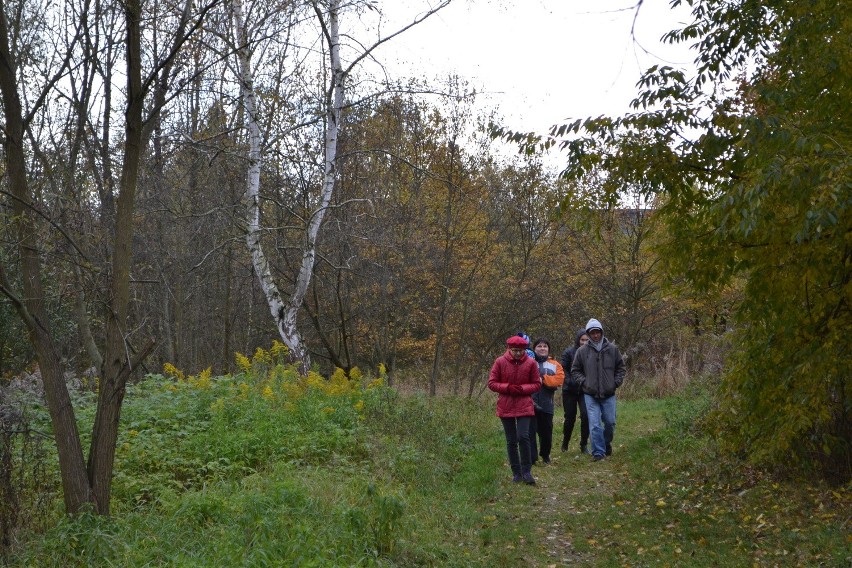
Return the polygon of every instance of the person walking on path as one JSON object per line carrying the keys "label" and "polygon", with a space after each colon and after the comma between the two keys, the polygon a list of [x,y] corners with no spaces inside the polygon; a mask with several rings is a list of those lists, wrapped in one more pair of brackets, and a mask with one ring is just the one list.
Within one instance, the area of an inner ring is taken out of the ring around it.
{"label": "person walking on path", "polygon": [[622,384],[626,374],[626,368],[617,346],[604,337],[601,323],[596,319],[590,319],[586,326],[586,332],[589,337],[589,342],[579,348],[574,356],[571,369],[572,379],[581,385],[584,395],[590,427],[593,461],[599,461],[612,454],[612,445],[616,422],[616,401],[615,392]]}
{"label": "person walking on path", "polygon": [[534,432],[530,434],[531,444],[531,463],[536,465],[539,454],[544,464],[551,464],[551,457],[554,409],[554,393],[563,383],[565,375],[562,365],[550,356],[551,345],[546,338],[537,338],[533,344],[534,356],[542,383],[542,389],[532,395],[535,411],[535,419],[533,423]]}
{"label": "person walking on path", "polygon": [[562,397],[564,417],[563,436],[561,447],[562,452],[566,452],[574,429],[578,408],[580,416],[580,452],[584,454],[590,453],[588,448],[589,432],[589,424],[584,395],[580,386],[570,375],[574,355],[579,348],[590,340],[584,328],[577,331],[574,344],[566,349],[561,355],[561,364],[566,373],[566,377],[562,387]]}
{"label": "person walking on path", "polygon": [[495,360],[488,379],[488,388],[498,394],[496,414],[501,420],[505,434],[508,458],[513,475],[513,481],[535,484],[531,471],[530,425],[535,413],[531,395],[541,389],[538,366],[534,360],[526,355],[528,341],[517,335],[507,339],[507,351]]}

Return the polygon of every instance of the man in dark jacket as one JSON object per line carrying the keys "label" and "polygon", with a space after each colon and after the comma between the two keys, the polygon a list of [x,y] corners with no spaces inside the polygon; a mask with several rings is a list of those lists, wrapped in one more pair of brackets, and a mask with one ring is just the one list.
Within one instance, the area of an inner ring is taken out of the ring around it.
{"label": "man in dark jacket", "polygon": [[570,374],[574,355],[580,346],[588,342],[589,338],[586,334],[586,329],[582,328],[577,331],[574,344],[562,352],[561,363],[566,375],[562,388],[562,398],[564,415],[563,436],[561,447],[562,452],[567,451],[576,421],[578,408],[580,416],[580,453],[592,453],[588,450],[589,430],[588,419],[583,392],[580,385],[573,380]]}
{"label": "man in dark jacket", "polygon": [[615,344],[608,341],[603,335],[603,327],[597,319],[590,319],[586,326],[586,332],[590,340],[578,349],[574,356],[571,369],[572,379],[582,387],[590,425],[593,460],[598,461],[604,459],[605,455],[611,455],[616,419],[616,389],[621,386],[627,371],[621,355]]}

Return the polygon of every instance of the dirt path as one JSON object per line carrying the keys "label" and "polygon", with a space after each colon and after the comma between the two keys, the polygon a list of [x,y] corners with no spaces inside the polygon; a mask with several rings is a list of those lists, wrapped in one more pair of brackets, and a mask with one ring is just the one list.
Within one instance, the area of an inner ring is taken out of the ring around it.
{"label": "dirt path", "polygon": [[[613,455],[599,462],[593,462],[591,456],[579,453],[579,443],[575,436],[566,452],[560,452],[563,417],[558,407],[554,422],[554,447],[551,464],[533,466],[533,474],[538,482],[535,487],[520,486],[507,481],[506,498],[496,504],[508,517],[528,521],[535,529],[524,545],[538,551],[530,560],[530,565],[540,565],[542,556],[548,558],[547,566],[592,566],[596,564],[594,555],[587,546],[577,549],[574,543],[581,541],[585,544],[596,536],[596,528],[581,525],[577,520],[593,506],[600,507],[602,503],[613,502],[630,491],[630,475],[627,455],[640,439],[654,433],[664,423],[660,412],[623,412],[619,409]],[[617,527],[617,519],[611,520]]]}

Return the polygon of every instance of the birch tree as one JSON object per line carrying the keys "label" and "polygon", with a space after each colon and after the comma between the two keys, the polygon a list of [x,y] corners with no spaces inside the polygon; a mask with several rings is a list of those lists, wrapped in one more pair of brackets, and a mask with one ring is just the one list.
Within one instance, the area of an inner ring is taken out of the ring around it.
{"label": "birch tree", "polygon": [[[311,1],[310,6],[318,22],[324,47],[324,69],[326,80],[322,112],[323,147],[321,188],[318,203],[306,220],[300,262],[291,294],[285,301],[272,273],[260,239],[263,228],[260,204],[260,177],[262,161],[261,133],[251,59],[251,43],[241,2],[233,0],[232,7],[241,97],[248,139],[248,165],[246,183],[247,223],[247,246],[252,256],[255,271],[266,298],[271,316],[282,339],[305,373],[310,367],[310,357],[299,329],[297,319],[313,275],[321,226],[333,194],[338,173],[338,142],[342,117],[346,102],[346,84],[353,71],[381,45],[433,15],[448,5],[451,0],[444,0],[417,17],[411,23],[355,53],[350,63],[345,66],[342,59],[340,17],[345,8],[358,7],[357,3],[349,5],[339,0]],[[373,1],[362,4],[369,9],[375,9]]]}

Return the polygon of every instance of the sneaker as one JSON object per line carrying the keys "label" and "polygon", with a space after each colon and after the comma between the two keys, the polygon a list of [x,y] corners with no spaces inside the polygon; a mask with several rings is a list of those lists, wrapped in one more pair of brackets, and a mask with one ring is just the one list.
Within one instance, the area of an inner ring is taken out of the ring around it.
{"label": "sneaker", "polygon": [[522,481],[522,477],[521,474],[514,474],[512,480],[513,483],[518,483]]}
{"label": "sneaker", "polygon": [[551,464],[551,460],[550,457],[542,457],[543,465],[547,464]]}
{"label": "sneaker", "polygon": [[535,485],[536,483],[535,479],[533,477],[530,472],[527,472],[523,474],[522,479],[525,484],[531,485]]}
{"label": "sneaker", "polygon": [[606,457],[603,455],[595,455],[592,457],[592,461],[595,462],[603,460]]}
{"label": "sneaker", "polygon": [[611,444],[607,444],[606,447],[606,454],[607,456],[611,456],[613,452],[613,450]]}

